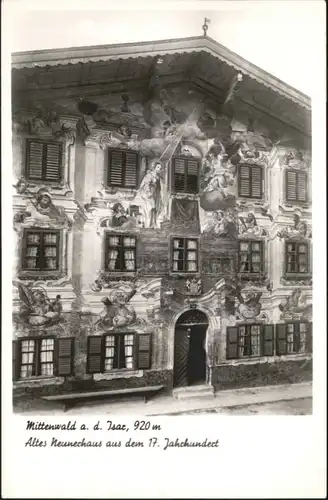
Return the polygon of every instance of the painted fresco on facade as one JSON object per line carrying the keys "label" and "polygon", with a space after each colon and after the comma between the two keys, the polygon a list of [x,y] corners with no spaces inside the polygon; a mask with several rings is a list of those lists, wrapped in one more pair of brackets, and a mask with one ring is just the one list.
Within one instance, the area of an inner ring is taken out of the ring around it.
{"label": "painted fresco on facade", "polygon": [[[96,390],[98,381],[108,389],[159,386],[170,391],[178,384],[192,385],[188,365],[202,365],[197,383],[217,388],[241,385],[249,366],[264,358],[277,371],[283,363],[281,356],[292,354],[298,359],[311,359],[310,343],[299,346],[299,334],[311,331],[312,314],[310,161],[311,155],[304,131],[296,131],[289,118],[294,112],[301,127],[304,118],[296,102],[260,82],[256,82],[258,98],[272,99],[272,108],[264,112],[237,98],[239,91],[248,95],[247,80],[256,81],[207,52],[180,51],[150,57],[136,56],[119,62],[130,86],[120,94],[109,92],[76,98],[55,89],[49,90],[49,99],[41,100],[38,91],[43,88],[37,68],[31,70],[37,83],[34,91],[27,82],[18,90],[13,118],[13,225],[15,234],[14,285],[14,342],[18,342],[14,383],[29,389],[30,374],[41,379],[41,361],[23,370],[20,337],[22,329],[36,360],[47,344],[42,344],[43,335],[54,336],[54,343],[66,338],[67,343],[59,346],[67,362],[51,368],[54,379],[69,377],[79,390]],[[192,83],[195,71],[214,81],[221,94],[210,92],[208,83]],[[191,77],[187,84],[171,77],[180,67]],[[295,325],[293,341],[285,331],[289,323]],[[94,61],[94,74],[101,79],[101,65]],[[70,75],[80,74],[77,65],[71,64]],[[58,68],[52,65],[49,70],[56,81]],[[115,62],[109,59],[107,68],[110,73]],[[275,105],[280,118],[272,116]],[[24,76],[25,68],[15,70]],[[198,70],[189,69],[197,62]]]}

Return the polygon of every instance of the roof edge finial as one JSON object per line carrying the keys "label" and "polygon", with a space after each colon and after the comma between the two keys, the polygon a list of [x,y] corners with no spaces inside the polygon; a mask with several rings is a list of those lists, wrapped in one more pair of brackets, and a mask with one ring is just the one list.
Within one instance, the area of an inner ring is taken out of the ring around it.
{"label": "roof edge finial", "polygon": [[204,33],[204,37],[208,36],[207,35],[208,25],[209,25],[211,21],[210,19],[205,17],[204,19],[204,23],[202,27]]}

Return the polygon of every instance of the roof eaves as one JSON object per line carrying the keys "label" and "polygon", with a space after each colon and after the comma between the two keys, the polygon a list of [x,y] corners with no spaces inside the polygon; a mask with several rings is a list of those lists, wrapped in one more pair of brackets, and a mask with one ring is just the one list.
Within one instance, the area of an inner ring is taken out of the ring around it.
{"label": "roof eaves", "polygon": [[152,56],[183,52],[206,51],[253,79],[306,109],[311,110],[311,98],[241,57],[226,47],[209,37],[200,36],[194,37],[145,42],[77,47],[12,53],[12,68],[16,69],[74,64],[111,60]]}

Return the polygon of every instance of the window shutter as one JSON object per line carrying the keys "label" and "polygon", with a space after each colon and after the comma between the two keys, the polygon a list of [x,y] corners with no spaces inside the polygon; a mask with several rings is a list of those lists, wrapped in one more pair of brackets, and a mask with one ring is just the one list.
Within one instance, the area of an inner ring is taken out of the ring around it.
{"label": "window shutter", "polygon": [[304,172],[298,172],[297,177],[297,197],[298,201],[307,201],[307,174]]}
{"label": "window shutter", "polygon": [[123,151],[108,150],[108,184],[114,186],[122,186],[123,182],[123,170],[124,160]]}
{"label": "window shutter", "polygon": [[238,356],[238,327],[227,327],[227,353],[226,355],[227,359],[236,359]]}
{"label": "window shutter", "polygon": [[102,362],[103,358],[103,336],[88,336],[88,348],[87,371],[89,373],[101,373],[103,370]]}
{"label": "window shutter", "polygon": [[72,375],[73,369],[73,361],[74,351],[73,353],[74,338],[64,338],[60,339],[57,339],[57,376],[67,376]]}
{"label": "window shutter", "polygon": [[251,168],[251,174],[252,180],[251,184],[252,192],[252,197],[259,198],[263,197],[262,196],[262,172],[261,167],[258,167],[254,166],[249,168]]}
{"label": "window shutter", "polygon": [[274,352],[274,326],[272,325],[264,325],[263,328],[263,355],[266,356],[273,356]]}
{"label": "window shutter", "polygon": [[296,189],[297,183],[296,176],[296,172],[290,171],[286,171],[286,196],[288,201],[296,201],[297,197],[297,187]]}
{"label": "window shutter", "polygon": [[45,180],[50,181],[56,182],[60,181],[61,175],[61,167],[62,145],[59,143],[46,143],[44,146],[46,151],[45,162]]}
{"label": "window shutter", "polygon": [[277,355],[285,355],[287,352],[287,337],[286,339],[287,333],[287,329],[286,324],[277,324],[276,327],[276,335],[277,347],[276,345],[277,351]]}
{"label": "window shutter", "polygon": [[27,141],[27,178],[34,180],[42,180],[43,164],[43,143],[34,141]]}
{"label": "window shutter", "polygon": [[16,381],[19,377],[19,348],[18,341],[12,341],[12,380]]}
{"label": "window shutter", "polygon": [[306,349],[308,353],[312,353],[312,345],[313,341],[312,330],[312,323],[308,323],[308,327],[306,341]]}
{"label": "window shutter", "polygon": [[62,147],[62,143],[51,143],[29,140],[27,143],[27,178],[33,180],[42,180],[56,182],[60,181],[61,177]]}
{"label": "window shutter", "polygon": [[187,192],[190,193],[197,193],[198,191],[198,164],[197,160],[193,160],[189,159],[187,161]]}
{"label": "window shutter", "polygon": [[136,187],[137,183],[137,174],[138,156],[136,153],[132,152],[127,152],[125,156],[125,173],[124,186],[127,187]]}
{"label": "window shutter", "polygon": [[141,334],[137,336],[138,340],[138,369],[144,369],[146,370],[151,368],[151,334]]}
{"label": "window shutter", "polygon": [[239,196],[242,196],[249,197],[251,193],[250,192],[250,167],[248,166],[241,166],[239,170]]}
{"label": "window shutter", "polygon": [[173,161],[173,177],[172,182],[173,180],[172,188],[175,192],[179,192],[184,191],[185,171],[185,160],[182,158],[174,158]]}

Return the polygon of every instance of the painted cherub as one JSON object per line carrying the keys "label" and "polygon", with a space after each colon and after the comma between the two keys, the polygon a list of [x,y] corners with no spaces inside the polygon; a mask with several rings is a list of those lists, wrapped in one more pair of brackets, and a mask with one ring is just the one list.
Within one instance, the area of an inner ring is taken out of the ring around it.
{"label": "painted cherub", "polygon": [[39,286],[37,287],[29,286],[17,281],[12,282],[19,289],[19,297],[22,303],[20,314],[20,318],[26,323],[32,326],[39,326],[55,324],[59,321],[62,310],[61,296],[57,295],[55,299],[49,299],[49,298],[45,289]]}

